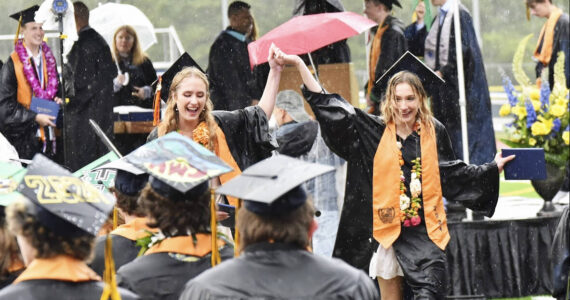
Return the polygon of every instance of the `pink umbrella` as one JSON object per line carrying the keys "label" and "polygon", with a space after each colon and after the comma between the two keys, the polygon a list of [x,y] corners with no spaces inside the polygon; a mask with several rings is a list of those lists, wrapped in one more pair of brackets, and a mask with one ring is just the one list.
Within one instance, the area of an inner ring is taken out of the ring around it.
{"label": "pink umbrella", "polygon": [[266,62],[271,43],[273,43],[283,51],[288,54],[303,54],[308,53],[338,41],[358,34],[378,24],[362,16],[352,12],[339,12],[335,13],[328,13],[300,16],[295,17],[275,28],[254,42],[250,43],[248,47],[250,62],[251,67]]}

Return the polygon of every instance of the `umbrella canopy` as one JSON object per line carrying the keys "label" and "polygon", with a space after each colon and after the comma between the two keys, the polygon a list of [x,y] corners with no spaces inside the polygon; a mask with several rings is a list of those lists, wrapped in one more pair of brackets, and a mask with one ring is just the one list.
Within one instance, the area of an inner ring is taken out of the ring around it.
{"label": "umbrella canopy", "polygon": [[282,51],[288,54],[303,54],[308,53],[333,43],[350,37],[358,34],[378,24],[362,16],[352,12],[338,12],[336,13],[328,13],[300,16],[295,17],[275,28],[256,41],[249,44],[248,47],[251,67],[252,66],[267,62],[267,56],[271,43],[275,43]]}
{"label": "umbrella canopy", "polygon": [[106,3],[99,6],[91,11],[89,20],[90,26],[103,36],[111,48],[113,36],[117,28],[124,25],[129,25],[133,27],[137,33],[137,34],[142,50],[145,51],[157,41],[153,25],[143,12],[133,5],[113,3]]}

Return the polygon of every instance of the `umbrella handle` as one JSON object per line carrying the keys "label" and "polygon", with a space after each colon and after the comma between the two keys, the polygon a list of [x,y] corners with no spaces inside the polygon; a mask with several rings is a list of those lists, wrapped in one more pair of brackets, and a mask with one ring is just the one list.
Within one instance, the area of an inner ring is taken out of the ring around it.
{"label": "umbrella handle", "polygon": [[310,52],[307,52],[308,56],[313,69],[315,78],[318,83],[318,84],[322,86],[322,85],[319,79],[318,74],[317,68],[316,68],[314,63]]}

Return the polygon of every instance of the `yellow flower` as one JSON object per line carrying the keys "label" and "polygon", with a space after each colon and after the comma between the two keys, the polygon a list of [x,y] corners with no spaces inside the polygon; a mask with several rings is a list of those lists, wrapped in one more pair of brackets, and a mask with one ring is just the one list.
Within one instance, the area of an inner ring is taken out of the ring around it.
{"label": "yellow flower", "polygon": [[529,94],[530,99],[533,100],[539,100],[540,98],[540,92],[538,88],[531,88]]}
{"label": "yellow flower", "polygon": [[555,116],[558,117],[559,117],[563,116],[566,110],[563,108],[565,107],[559,104],[555,104],[550,107],[550,113]]}
{"label": "yellow flower", "polygon": [[533,101],[535,100],[531,101],[534,109],[535,111],[539,111],[539,110],[541,106],[541,105],[540,101]]}
{"label": "yellow flower", "polygon": [[526,109],[523,105],[522,107],[517,105],[518,106],[513,107],[512,109],[512,113],[516,115],[519,119],[523,119],[527,114]]}
{"label": "yellow flower", "polygon": [[563,139],[565,144],[568,145],[570,144],[570,131],[564,131],[562,135],[562,139]]}
{"label": "yellow flower", "polygon": [[533,138],[529,138],[528,142],[530,146],[535,146],[537,141],[535,141],[537,140]]}
{"label": "yellow flower", "polygon": [[538,122],[537,120],[531,127],[532,135],[537,136],[542,135],[546,135],[550,133],[550,130],[546,124],[542,122]]}
{"label": "yellow flower", "polygon": [[511,107],[510,104],[506,103],[502,105],[499,112],[500,116],[504,116],[502,117],[509,115],[511,111]]}

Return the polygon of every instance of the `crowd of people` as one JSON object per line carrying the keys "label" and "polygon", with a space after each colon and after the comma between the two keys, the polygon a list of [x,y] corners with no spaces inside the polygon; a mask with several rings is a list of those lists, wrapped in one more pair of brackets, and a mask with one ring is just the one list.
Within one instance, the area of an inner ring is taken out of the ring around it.
{"label": "crowd of people", "polygon": [[[304,57],[285,53],[275,45],[270,46],[267,63],[251,69],[246,46],[258,36],[250,4],[234,0],[226,11],[231,25],[220,33],[211,47],[208,67],[205,72],[190,59],[180,59],[159,78],[150,59],[143,53],[135,29],[127,24],[116,29],[111,46],[89,25],[89,9],[81,0],[73,3],[78,37],[63,68],[65,87],[61,86],[54,56],[44,39],[42,24],[34,21],[37,5],[10,16],[20,23],[13,52],[0,71],[0,141],[13,148],[17,158],[30,160],[23,181],[15,187],[21,195],[0,206],[0,299],[44,299],[74,297],[89,299],[374,299],[443,299],[447,294],[446,248],[450,238],[447,220],[461,220],[464,206],[482,215],[492,217],[499,197],[499,175],[514,156],[504,157],[496,151],[489,93],[482,57],[469,12],[461,4],[456,12],[451,0],[430,0],[439,10],[433,20],[426,20],[424,0],[415,7],[416,20],[408,26],[392,15],[393,8],[402,6],[398,0],[364,0],[364,14],[378,24],[369,32],[369,80],[364,88],[368,110],[358,109],[337,94],[327,92],[308,69]],[[527,9],[535,16],[547,18],[536,48],[537,79],[548,77],[551,84],[556,53],[563,50],[570,57],[569,18],[549,0],[526,0]],[[89,128],[88,120],[93,118],[125,157],[108,167],[116,172],[111,195],[71,176],[72,172],[103,156],[109,150]],[[149,134],[113,135],[112,109],[117,105],[156,106],[156,99],[165,99],[164,119]],[[466,92],[469,163],[464,163],[461,138],[454,14],[459,14]],[[564,297],[569,267],[568,207],[556,233],[554,296]],[[316,51],[319,64],[351,61],[345,40]],[[340,1],[303,0],[294,14],[311,14],[344,10]],[[302,95],[290,90],[278,92],[284,66],[294,66],[302,80]],[[65,106],[65,115],[40,112],[33,108],[47,101]],[[104,230],[104,223],[116,219],[110,231]],[[568,79],[570,74],[568,59],[564,68]],[[307,102],[315,118],[304,109]],[[424,65],[412,55],[423,57]],[[541,73],[548,66],[548,76]],[[61,100],[63,88],[67,99]]]}

